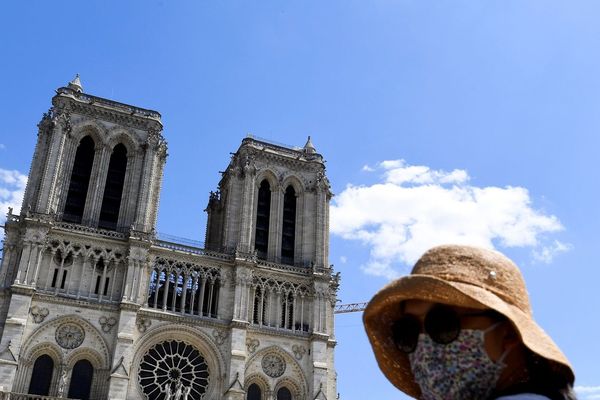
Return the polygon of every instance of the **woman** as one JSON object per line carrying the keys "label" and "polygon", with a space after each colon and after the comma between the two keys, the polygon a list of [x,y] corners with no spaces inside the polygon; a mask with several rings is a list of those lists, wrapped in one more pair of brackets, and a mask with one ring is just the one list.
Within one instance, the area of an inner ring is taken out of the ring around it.
{"label": "woman", "polygon": [[432,248],[421,257],[409,275],[392,282],[375,295],[366,308],[364,315],[365,328],[380,367],[388,379],[398,388],[412,397],[427,400],[482,400],[486,399],[509,400],[568,400],[575,399],[572,389],[574,375],[569,362],[554,342],[533,320],[525,284],[518,267],[499,252],[472,247],[451,245]]}

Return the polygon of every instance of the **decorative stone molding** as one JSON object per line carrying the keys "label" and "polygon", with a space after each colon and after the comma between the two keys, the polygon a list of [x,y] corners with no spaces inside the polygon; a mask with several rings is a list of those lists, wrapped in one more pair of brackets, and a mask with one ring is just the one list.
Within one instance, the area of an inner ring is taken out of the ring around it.
{"label": "decorative stone molding", "polygon": [[63,348],[69,350],[74,349],[80,346],[83,342],[85,338],[85,331],[79,326],[73,323],[65,323],[57,328],[55,336],[56,342]]}
{"label": "decorative stone molding", "polygon": [[[62,87],[57,90],[58,95],[53,98],[53,103],[55,107],[55,113],[67,107],[74,113],[84,115],[94,119],[99,119],[138,129],[162,129],[161,117],[159,113],[154,111],[131,106],[94,96],[82,93],[77,93],[71,89]],[[104,105],[100,108],[96,105]]]}
{"label": "decorative stone molding", "polygon": [[295,357],[297,360],[301,360],[306,353],[307,352],[306,348],[303,347],[298,345],[293,345],[292,348],[292,352],[293,352]]}
{"label": "decorative stone molding", "polygon": [[72,129],[71,120],[71,116],[69,112],[65,110],[60,111],[62,112],[57,113],[53,113],[52,119],[54,124],[56,125],[60,125],[63,130],[64,133],[69,134],[70,134]]}
{"label": "decorative stone molding", "polygon": [[260,345],[260,341],[258,339],[248,338],[246,340],[246,344],[248,352],[253,354]]}
{"label": "decorative stone molding", "polygon": [[113,317],[107,317],[104,316],[100,317],[99,322],[101,326],[104,333],[110,333],[114,325],[116,325],[117,320]]}
{"label": "decorative stone molding", "polygon": [[34,322],[39,324],[39,323],[43,322],[45,318],[49,315],[49,311],[48,308],[42,307],[40,307],[36,305],[35,305],[31,307],[30,312],[33,318]]}
{"label": "decorative stone molding", "polygon": [[224,344],[228,336],[227,332],[225,330],[219,329],[214,329],[212,333],[216,343],[220,346]]}
{"label": "decorative stone molding", "polygon": [[280,377],[285,372],[286,366],[285,360],[277,354],[273,353],[269,353],[264,356],[261,362],[261,365],[264,373],[273,378]]}
{"label": "decorative stone molding", "polygon": [[152,322],[150,319],[144,318],[138,318],[136,322],[137,328],[140,333],[143,333],[151,326]]}

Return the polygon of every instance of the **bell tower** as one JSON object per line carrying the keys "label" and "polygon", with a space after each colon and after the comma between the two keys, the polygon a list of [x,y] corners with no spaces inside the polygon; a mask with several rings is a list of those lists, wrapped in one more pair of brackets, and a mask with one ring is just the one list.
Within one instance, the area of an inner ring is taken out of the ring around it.
{"label": "bell tower", "polygon": [[206,211],[208,215],[206,238],[206,248],[218,251],[235,251],[239,253],[254,254],[261,260],[302,267],[327,268],[329,241],[329,201],[332,196],[323,158],[316,150],[309,136],[304,148],[294,148],[275,144],[249,136],[243,140],[241,146],[234,154],[219,184],[219,191],[211,193]]}
{"label": "bell tower", "polygon": [[[53,386],[40,389],[26,380],[36,380],[21,371],[30,364],[20,351],[32,326],[48,319],[72,318],[79,306],[86,308],[86,316],[77,320],[77,329],[95,331],[90,322],[110,321],[112,325],[119,324],[119,334],[127,339],[131,333],[131,320],[135,321],[135,311],[145,299],[146,265],[156,222],[163,168],[167,154],[167,146],[162,134],[161,115],[157,112],[121,103],[84,93],[80,79],[78,75],[67,86],[57,89],[50,108],[38,125],[38,136],[20,215],[9,213],[5,226],[4,252],[0,270],[0,387],[32,393],[52,391],[65,396],[57,382],[60,370],[53,377]],[[105,398],[110,388],[119,386],[119,376],[113,377],[107,365],[113,356],[106,350],[103,363],[95,365],[97,383],[86,388],[93,398]],[[120,340],[113,351],[125,351],[131,340]],[[98,310],[114,310],[112,315],[99,317]],[[51,362],[62,366],[57,357]]]}
{"label": "bell tower", "polygon": [[162,126],[160,113],[85,94],[78,75],[68,86],[59,88],[52,101],[53,107],[43,117],[39,125],[38,139],[29,176],[22,209],[22,215],[36,214],[53,221],[119,232],[125,232],[132,228],[144,232],[150,232],[155,226],[163,165],[166,157],[166,144],[161,134]]}

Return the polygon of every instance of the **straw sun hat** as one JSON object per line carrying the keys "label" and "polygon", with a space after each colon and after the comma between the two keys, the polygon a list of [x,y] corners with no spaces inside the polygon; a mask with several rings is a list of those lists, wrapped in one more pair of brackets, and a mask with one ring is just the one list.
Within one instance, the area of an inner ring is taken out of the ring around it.
{"label": "straw sun hat", "polygon": [[410,275],[401,278],[390,283],[377,293],[369,303],[364,313],[363,319],[366,331],[374,351],[378,364],[385,375],[397,388],[414,397],[420,396],[420,390],[413,378],[407,354],[397,349],[392,339],[391,326],[401,315],[400,302],[415,299],[457,306],[478,309],[493,309],[507,317],[517,330],[525,346],[538,355],[548,360],[553,371],[567,378],[573,384],[574,375],[568,360],[553,341],[533,320],[527,292],[523,278],[517,266],[505,256],[495,251],[465,246],[447,245],[433,248],[426,252],[417,262]]}

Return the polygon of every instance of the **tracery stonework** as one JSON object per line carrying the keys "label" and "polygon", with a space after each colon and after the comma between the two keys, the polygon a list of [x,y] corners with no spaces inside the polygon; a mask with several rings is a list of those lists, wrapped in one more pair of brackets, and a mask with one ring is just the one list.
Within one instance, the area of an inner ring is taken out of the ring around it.
{"label": "tracery stonework", "polygon": [[74,349],[80,346],[83,342],[85,338],[85,332],[82,328],[75,324],[71,323],[67,323],[58,327],[56,331],[56,341],[62,348],[67,349]]}
{"label": "tracery stonework", "polygon": [[275,378],[282,376],[286,368],[286,364],[283,358],[276,354],[268,354],[263,357],[261,364],[264,372],[270,377]]}
{"label": "tracery stonework", "polygon": [[198,349],[185,342],[173,340],[157,344],[145,354],[139,368],[138,378],[144,394],[147,399],[158,400],[178,400],[199,399],[203,397],[206,392],[210,379],[210,372],[203,356]]}
{"label": "tracery stonework", "polygon": [[[78,77],[56,91],[50,111],[41,120],[21,212],[7,214],[0,269],[0,308],[13,319],[0,324],[0,399],[6,392],[97,400],[247,400],[249,387],[259,388],[263,400],[285,387],[294,400],[337,397],[334,362],[334,310],[339,280],[328,261],[330,188],[324,161],[309,137],[304,146],[288,146],[250,136],[244,137],[221,174],[218,185],[207,197],[205,242],[156,233],[157,214],[167,149],[161,116],[158,112],[85,93]],[[213,150],[208,143],[197,150],[197,173],[204,174],[202,154]],[[180,212],[192,214],[198,206],[194,200]]]}

